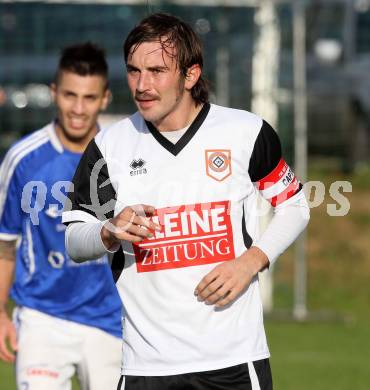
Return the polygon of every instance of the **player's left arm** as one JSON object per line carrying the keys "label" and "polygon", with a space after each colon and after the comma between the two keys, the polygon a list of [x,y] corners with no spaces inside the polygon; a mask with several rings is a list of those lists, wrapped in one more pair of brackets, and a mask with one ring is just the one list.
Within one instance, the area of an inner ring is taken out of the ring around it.
{"label": "player's left arm", "polygon": [[276,132],[264,121],[255,143],[249,166],[249,175],[262,196],[271,203],[274,209],[274,216],[262,236],[246,251],[240,256],[232,261],[220,264],[204,277],[195,289],[195,294],[198,300],[221,307],[230,303],[246,290],[255,276],[261,271],[269,266],[297,237],[307,225],[309,218],[309,209],[303,191],[302,185],[282,157],[280,142]]}
{"label": "player's left arm", "polygon": [[257,273],[265,268],[269,266],[269,259],[263,251],[257,247],[253,246],[240,256],[231,261],[227,261],[218,265],[209,273],[204,277],[195,289],[195,294],[199,301],[205,301],[206,304],[214,304],[218,307],[224,306],[235,300],[242,292],[246,290]]}

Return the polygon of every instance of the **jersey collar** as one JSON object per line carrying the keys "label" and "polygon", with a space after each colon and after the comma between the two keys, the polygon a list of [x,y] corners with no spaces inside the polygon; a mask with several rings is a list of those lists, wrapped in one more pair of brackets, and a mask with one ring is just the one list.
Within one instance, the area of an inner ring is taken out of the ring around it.
{"label": "jersey collar", "polygon": [[[60,140],[56,132],[56,124],[57,126],[58,119],[54,119],[54,121],[48,125],[47,129],[51,144],[58,153],[62,153],[66,151],[68,151],[63,145]],[[101,130],[101,126],[97,123],[97,134]],[[72,153],[81,155],[81,153],[76,153],[70,152]]]}
{"label": "jersey collar", "polygon": [[56,132],[55,128],[56,124],[56,120],[55,120],[49,125],[47,130],[49,135],[50,141],[55,150],[59,153],[63,153],[64,149],[64,148],[57,135]]}
{"label": "jersey collar", "polygon": [[174,144],[161,134],[151,122],[145,121],[146,124],[150,132],[157,141],[160,144],[173,155],[177,156],[182,150],[191,140],[203,123],[207,116],[210,109],[210,103],[205,103],[200,111],[188,129],[180,139]]}

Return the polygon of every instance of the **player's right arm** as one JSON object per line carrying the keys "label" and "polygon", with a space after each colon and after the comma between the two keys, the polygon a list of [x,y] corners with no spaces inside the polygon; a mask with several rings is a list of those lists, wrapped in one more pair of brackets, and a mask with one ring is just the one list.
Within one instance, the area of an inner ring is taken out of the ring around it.
{"label": "player's right arm", "polygon": [[16,331],[14,326],[7,311],[7,306],[10,288],[12,284],[16,261],[16,244],[22,235],[22,228],[23,216],[21,206],[21,201],[24,179],[24,168],[25,164],[23,159],[26,155],[27,147],[32,145],[31,141],[25,140],[17,144],[10,149],[5,156],[0,166],[0,269],[0,359],[9,362],[14,362],[15,359],[14,352],[17,348]]}
{"label": "player's right arm", "polygon": [[69,193],[69,200],[66,204],[62,219],[64,223],[69,224],[66,231],[66,248],[69,255],[75,262],[81,262],[100,257],[108,251],[117,251],[122,239],[131,242],[138,242],[145,238],[151,237],[153,230],[160,230],[159,226],[148,219],[154,212],[154,207],[147,205],[126,206],[115,216],[114,212],[117,198],[115,190],[111,182],[107,164],[95,139],[90,142],[82,156],[72,181],[74,190]]}
{"label": "player's right arm", "polygon": [[16,241],[14,240],[8,241],[0,240],[0,359],[6,362],[14,362],[15,358],[14,352],[17,348],[16,332],[15,327],[10,318],[7,312],[7,304],[9,295],[9,291],[12,283],[15,266]]}
{"label": "player's right arm", "polygon": [[122,240],[125,240],[134,243],[153,236],[153,230],[161,230],[160,225],[153,223],[149,218],[155,211],[154,207],[146,205],[135,205],[126,207],[114,217],[102,223],[98,221],[94,222],[77,222],[69,224],[65,233],[67,251],[71,259],[78,262],[99,258],[108,252],[114,252],[118,250]]}

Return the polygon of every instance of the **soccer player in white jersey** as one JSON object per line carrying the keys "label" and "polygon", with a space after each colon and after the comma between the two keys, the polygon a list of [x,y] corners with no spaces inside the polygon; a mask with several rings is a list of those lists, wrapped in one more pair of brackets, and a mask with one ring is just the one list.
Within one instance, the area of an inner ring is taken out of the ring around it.
{"label": "soccer player in white jersey", "polygon": [[[209,104],[207,86],[202,76],[203,57],[200,40],[190,26],[177,18],[166,14],[155,14],[146,18],[129,33],[124,45],[128,84],[138,109],[136,113],[97,135],[87,147],[74,177],[74,193],[70,194],[71,206],[62,216],[67,225],[66,242],[71,257],[80,262],[109,252],[115,252],[113,261],[116,283],[126,311],[124,330],[123,367],[118,389],[125,390],[216,390],[271,390],[272,384],[268,349],[263,324],[263,316],[258,284],[258,273],[268,267],[294,240],[307,224],[309,212],[301,185],[282,157],[280,143],[276,133],[263,119],[249,112]],[[261,235],[258,231],[258,214],[256,208],[256,195],[258,191],[271,202],[275,212],[270,224]]]}
{"label": "soccer player in white jersey", "polygon": [[[17,388],[24,390],[66,390],[71,388],[71,380],[76,367],[82,389],[96,390],[111,389],[115,387],[120,375],[122,335],[121,328],[121,303],[114,284],[106,255],[98,261],[78,265],[71,260],[66,253],[64,241],[65,227],[61,222],[61,212],[75,169],[86,146],[98,131],[97,117],[100,111],[105,109],[109,101],[108,78],[108,68],[103,50],[89,42],[64,48],[54,82],[51,87],[57,110],[56,119],[41,129],[25,137],[10,148],[3,161],[0,171],[0,358],[7,362],[16,362],[16,374]],[[13,314],[14,324],[10,319],[5,308],[14,274],[14,279],[10,294],[18,306]]]}

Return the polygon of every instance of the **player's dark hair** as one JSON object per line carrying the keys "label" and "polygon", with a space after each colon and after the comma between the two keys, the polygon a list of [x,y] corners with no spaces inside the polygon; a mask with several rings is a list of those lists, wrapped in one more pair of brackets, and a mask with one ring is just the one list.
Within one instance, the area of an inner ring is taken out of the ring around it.
{"label": "player's dark hair", "polygon": [[[193,65],[198,64],[202,70],[203,66],[203,55],[202,44],[199,38],[190,25],[181,20],[175,16],[163,13],[155,13],[142,20],[129,34],[124,43],[124,56],[126,64],[129,55],[133,54],[142,43],[147,42],[159,41],[164,51],[170,56],[175,57],[177,64],[182,75],[186,77],[188,69]],[[201,75],[198,81],[193,87],[191,91],[191,95],[197,105],[208,102],[208,83]],[[171,48],[176,48],[173,55]]]}
{"label": "player's dark hair", "polygon": [[77,44],[65,47],[62,51],[55,79],[56,85],[60,79],[62,72],[70,72],[81,76],[94,75],[102,76],[106,81],[106,89],[108,86],[108,65],[106,61],[104,50],[91,42],[87,42],[85,43]]}

